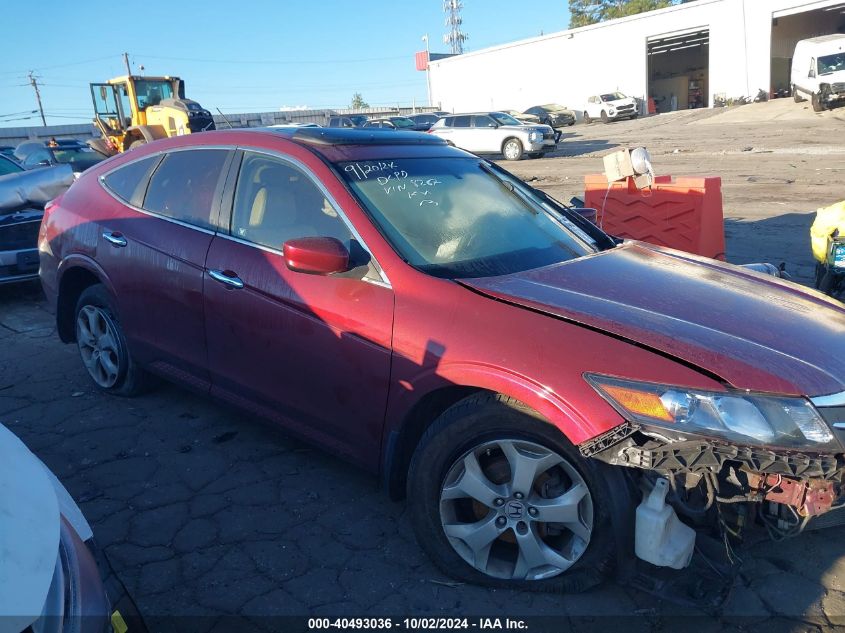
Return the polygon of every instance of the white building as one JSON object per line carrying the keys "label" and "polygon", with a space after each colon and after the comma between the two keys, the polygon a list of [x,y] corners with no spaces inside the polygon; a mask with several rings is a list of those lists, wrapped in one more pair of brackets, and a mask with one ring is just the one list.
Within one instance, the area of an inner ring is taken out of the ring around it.
{"label": "white building", "polygon": [[845,31],[845,2],[838,0],[698,0],[685,4],[471,52],[430,63],[432,101],[453,112],[493,109],[522,109],[549,102],[562,103],[580,113],[588,96],[617,90],[642,99],[654,97],[661,112],[671,109],[672,102],[681,110],[693,105],[712,106],[715,97],[734,98],[789,88],[791,56],[798,39]]}

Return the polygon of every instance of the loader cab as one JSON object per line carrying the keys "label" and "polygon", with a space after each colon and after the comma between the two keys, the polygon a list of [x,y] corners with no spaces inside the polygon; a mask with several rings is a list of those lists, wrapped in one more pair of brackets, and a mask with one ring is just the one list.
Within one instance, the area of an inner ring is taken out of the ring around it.
{"label": "loader cab", "polygon": [[115,151],[124,151],[133,145],[150,141],[215,128],[211,114],[196,102],[185,98],[184,81],[177,77],[152,77],[131,75],[114,78],[105,83],[90,84],[95,113],[95,125],[99,128],[111,149]]}

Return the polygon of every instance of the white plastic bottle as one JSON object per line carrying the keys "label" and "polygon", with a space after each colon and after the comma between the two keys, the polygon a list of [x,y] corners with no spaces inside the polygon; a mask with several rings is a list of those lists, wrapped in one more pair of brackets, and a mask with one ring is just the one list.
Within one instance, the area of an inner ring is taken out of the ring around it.
{"label": "white plastic bottle", "polygon": [[680,521],[672,507],[666,504],[665,500],[669,485],[665,478],[659,478],[651,492],[638,507],[636,513],[635,538],[635,553],[639,558],[655,565],[681,569],[689,565],[693,553],[695,541],[695,531]]}

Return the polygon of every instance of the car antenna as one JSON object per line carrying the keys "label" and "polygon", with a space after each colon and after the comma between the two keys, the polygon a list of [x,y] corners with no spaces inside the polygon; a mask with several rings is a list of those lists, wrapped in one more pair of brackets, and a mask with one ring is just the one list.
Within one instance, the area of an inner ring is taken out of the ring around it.
{"label": "car antenna", "polygon": [[218,112],[225,122],[226,122],[230,129],[234,129],[232,125],[225,115],[222,112],[219,107],[217,108],[216,108]]}

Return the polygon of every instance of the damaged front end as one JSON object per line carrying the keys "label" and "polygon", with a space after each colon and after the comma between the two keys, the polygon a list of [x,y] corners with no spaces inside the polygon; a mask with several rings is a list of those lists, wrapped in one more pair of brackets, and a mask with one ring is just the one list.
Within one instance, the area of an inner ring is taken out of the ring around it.
{"label": "damaged front end", "polygon": [[742,541],[746,531],[761,526],[776,540],[797,535],[805,530],[845,523],[845,489],[842,484],[845,465],[839,427],[845,428],[845,397],[841,405],[832,397],[809,399],[739,391],[710,392],[587,374],[587,382],[627,420],[622,424],[578,446],[584,456],[617,466],[630,467],[645,499],[638,510],[635,530],[637,557],[654,565],[679,569],[688,565],[697,536],[708,535],[724,543],[730,555],[732,545]]}

